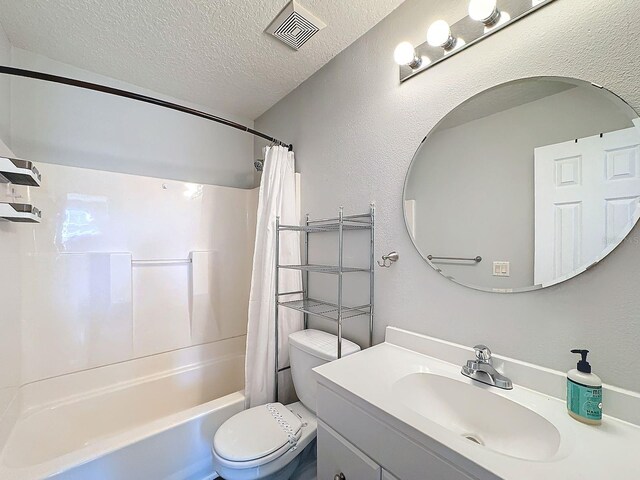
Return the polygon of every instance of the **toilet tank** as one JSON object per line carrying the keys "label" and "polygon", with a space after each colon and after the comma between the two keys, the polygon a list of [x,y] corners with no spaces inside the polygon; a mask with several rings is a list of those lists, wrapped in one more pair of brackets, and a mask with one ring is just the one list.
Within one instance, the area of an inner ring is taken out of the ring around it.
{"label": "toilet tank", "polygon": [[[289,347],[291,370],[294,385],[297,396],[306,408],[316,414],[316,396],[317,384],[312,369],[336,359],[338,337],[332,334],[318,330],[308,329],[289,334]],[[358,352],[361,348],[356,344],[343,338],[342,343],[342,357]]]}

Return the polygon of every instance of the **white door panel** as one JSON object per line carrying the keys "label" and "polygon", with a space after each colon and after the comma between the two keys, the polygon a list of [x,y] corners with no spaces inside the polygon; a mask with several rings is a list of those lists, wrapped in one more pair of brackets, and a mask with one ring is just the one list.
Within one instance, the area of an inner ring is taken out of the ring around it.
{"label": "white door panel", "polygon": [[546,286],[556,283],[599,260],[612,249],[626,236],[637,220],[640,195],[640,131],[635,127],[535,149],[535,239],[534,284]]}

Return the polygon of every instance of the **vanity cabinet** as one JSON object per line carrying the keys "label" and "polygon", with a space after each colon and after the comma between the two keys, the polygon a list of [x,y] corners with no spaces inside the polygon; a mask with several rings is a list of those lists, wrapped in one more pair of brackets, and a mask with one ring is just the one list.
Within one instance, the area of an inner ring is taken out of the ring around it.
{"label": "vanity cabinet", "polygon": [[318,479],[337,480],[342,480],[341,474],[346,480],[381,480],[381,467],[352,445],[336,432],[324,423],[319,422],[317,433],[318,463]]}
{"label": "vanity cabinet", "polygon": [[[470,462],[463,457],[450,461],[435,453],[426,446],[418,443],[360,406],[321,383],[318,386],[317,408],[318,412],[318,480],[342,480],[341,472],[346,480],[497,480],[497,476],[481,474],[477,476],[469,476],[464,471]],[[475,469],[470,464],[468,469]]]}

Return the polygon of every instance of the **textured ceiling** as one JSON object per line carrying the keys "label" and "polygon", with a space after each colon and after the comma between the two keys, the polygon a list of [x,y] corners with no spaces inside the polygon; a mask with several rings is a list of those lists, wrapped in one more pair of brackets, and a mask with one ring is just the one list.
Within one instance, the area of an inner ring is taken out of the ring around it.
{"label": "textured ceiling", "polygon": [[401,4],[404,0],[303,0],[299,2],[329,25],[297,52],[263,32],[286,4],[285,0],[0,0],[0,21],[13,45],[82,68],[179,98],[252,119],[258,117]]}

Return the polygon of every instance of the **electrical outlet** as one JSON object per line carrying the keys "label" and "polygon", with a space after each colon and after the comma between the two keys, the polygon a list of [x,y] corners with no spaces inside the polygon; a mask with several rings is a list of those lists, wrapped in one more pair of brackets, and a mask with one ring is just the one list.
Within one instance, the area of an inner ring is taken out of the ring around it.
{"label": "electrical outlet", "polygon": [[510,277],[510,262],[506,261],[493,261],[493,276]]}

